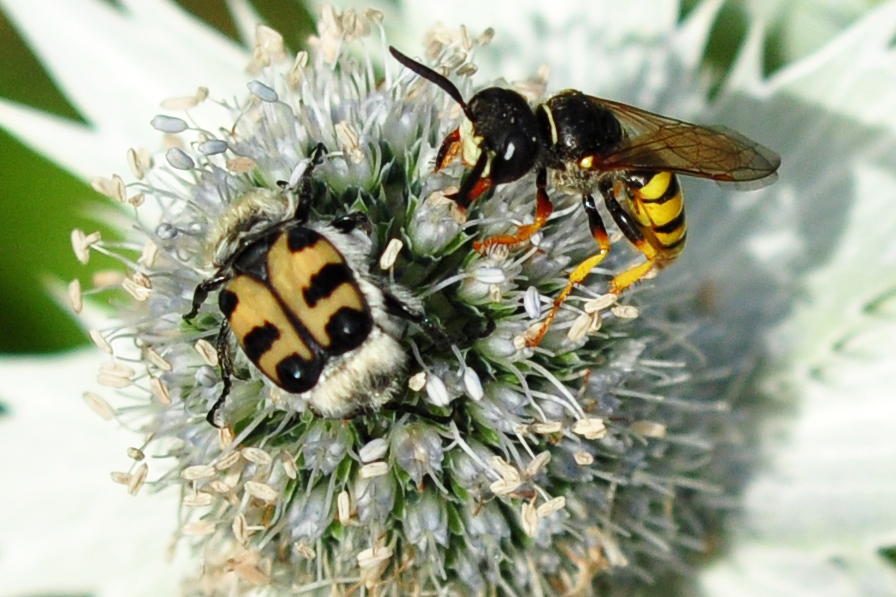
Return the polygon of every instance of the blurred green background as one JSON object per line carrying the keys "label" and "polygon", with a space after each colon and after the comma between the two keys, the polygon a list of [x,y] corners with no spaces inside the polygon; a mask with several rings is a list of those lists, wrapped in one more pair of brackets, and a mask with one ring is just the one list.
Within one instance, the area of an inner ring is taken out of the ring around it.
{"label": "blurred green background", "polygon": [[[86,288],[98,260],[93,260],[90,267],[81,267],[72,254],[69,238],[72,227],[92,231],[98,226],[88,217],[94,207],[105,202],[85,184],[38,156],[0,129],[0,220],[5,228],[0,238],[0,353],[36,353],[60,350],[87,342],[65,308],[58,305],[47,291],[52,280],[66,284],[77,276]],[[729,66],[747,30],[748,14],[764,14],[770,25],[766,56],[766,70],[771,72],[784,63],[811,51],[874,4],[875,0],[730,0],[724,7],[712,35],[706,58],[706,64],[719,80]],[[0,10],[0,96],[76,120],[79,116],[56,88]],[[256,9],[296,48],[314,30],[310,13],[299,0],[255,0]],[[236,31],[222,0],[179,0],[180,5],[233,38]],[[697,0],[683,1],[682,18],[698,4]]]}
{"label": "blurred green background", "polygon": [[[0,353],[29,353],[54,351],[85,343],[87,339],[65,307],[59,306],[48,290],[53,280],[66,284],[77,276],[87,288],[91,274],[104,265],[95,258],[86,268],[75,260],[69,239],[71,229],[96,230],[98,224],[89,217],[94,207],[108,203],[88,186],[25,147],[0,127],[0,218],[5,230],[0,236]],[[0,9],[0,96],[75,120],[80,117],[54,85]],[[255,3],[257,10],[284,35],[290,44],[295,45],[314,31],[309,12],[299,2],[288,0],[262,0]],[[222,0],[180,0],[178,4],[235,39],[236,31]]]}

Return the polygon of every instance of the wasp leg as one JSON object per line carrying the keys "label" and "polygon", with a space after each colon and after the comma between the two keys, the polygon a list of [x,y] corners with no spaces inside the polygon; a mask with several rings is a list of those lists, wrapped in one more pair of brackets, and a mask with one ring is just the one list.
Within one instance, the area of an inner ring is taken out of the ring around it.
{"label": "wasp leg", "polygon": [[183,315],[183,319],[188,321],[196,317],[201,306],[207,299],[210,292],[214,290],[230,278],[220,272],[213,277],[202,282],[195,288],[191,309],[188,313]]}
{"label": "wasp leg", "polygon": [[221,374],[223,385],[222,393],[207,414],[205,419],[214,427],[219,428],[223,427],[217,421],[217,413],[224,404],[226,399],[230,392],[232,385],[233,363],[228,341],[230,329],[228,319],[223,320],[216,342],[216,349],[219,364],[221,368]]}
{"label": "wasp leg", "polygon": [[437,172],[445,167],[459,154],[461,146],[459,129],[456,129],[445,138],[441,146],[437,155],[434,171]]}
{"label": "wasp leg", "polygon": [[575,286],[585,280],[593,268],[597,266],[606,256],[610,249],[610,240],[603,222],[599,214],[594,198],[591,194],[585,193],[583,197],[583,205],[588,218],[591,234],[600,249],[596,254],[586,259],[577,266],[570,275],[566,286],[554,300],[551,309],[538,332],[534,338],[527,340],[528,346],[536,346],[542,339],[562,304],[572,291]]}
{"label": "wasp leg", "polygon": [[458,192],[447,196],[454,201],[461,210],[465,211],[475,199],[492,187],[492,180],[488,177],[483,177],[482,175],[488,162],[488,154],[484,149],[480,154],[475,164],[464,180]]}
{"label": "wasp leg", "polygon": [[521,225],[514,235],[499,235],[474,243],[474,249],[480,252],[484,251],[495,245],[507,245],[520,243],[526,241],[543,227],[553,211],[553,205],[547,193],[547,173],[545,167],[540,167],[537,172],[536,179],[536,207],[533,224]]}
{"label": "wasp leg", "polygon": [[[622,206],[617,199],[617,192],[621,192],[625,183],[616,181],[620,188],[615,188],[614,183],[608,180],[599,184],[600,191],[604,198],[605,204],[611,216],[627,239],[643,254],[646,260],[615,276],[609,285],[609,293],[619,295],[630,286],[644,278],[656,265],[661,252],[649,240],[645,235],[642,228]],[[636,197],[632,200],[637,201],[637,192]]]}

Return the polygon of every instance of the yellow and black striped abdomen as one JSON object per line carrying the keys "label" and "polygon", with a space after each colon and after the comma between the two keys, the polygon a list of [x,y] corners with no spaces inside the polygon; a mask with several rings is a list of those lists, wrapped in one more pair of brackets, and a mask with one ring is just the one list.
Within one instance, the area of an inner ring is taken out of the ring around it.
{"label": "yellow and black striped abdomen", "polygon": [[247,357],[272,381],[289,392],[300,393],[311,390],[317,382],[324,365],[329,358],[355,349],[365,341],[373,327],[372,315],[357,282],[343,256],[329,240],[314,230],[295,225],[258,240],[240,254],[233,264],[234,277],[226,282],[219,296],[219,305]]}
{"label": "yellow and black striped abdomen", "polygon": [[661,172],[645,177],[644,184],[639,187],[631,184],[633,216],[644,229],[645,236],[657,251],[657,265],[661,267],[675,259],[683,249],[685,243],[687,228],[682,193],[676,176],[669,172]]}

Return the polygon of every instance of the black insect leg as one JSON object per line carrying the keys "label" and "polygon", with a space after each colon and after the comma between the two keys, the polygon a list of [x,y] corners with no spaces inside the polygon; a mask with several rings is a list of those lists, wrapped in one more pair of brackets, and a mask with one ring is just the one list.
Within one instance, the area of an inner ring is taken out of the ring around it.
{"label": "black insect leg", "polygon": [[226,399],[230,392],[232,385],[233,363],[229,343],[229,338],[230,328],[228,320],[224,319],[220,328],[216,343],[216,349],[223,385],[222,393],[209,411],[206,416],[208,423],[217,428],[221,428],[223,426],[217,423],[217,413],[224,404]]}
{"label": "black insect leg", "polygon": [[222,284],[228,280],[230,276],[218,272],[215,276],[202,282],[195,288],[191,309],[187,314],[183,315],[183,319],[188,321],[194,318],[198,313],[199,309],[208,297],[209,293],[217,288]]}
{"label": "black insect leg", "polygon": [[641,227],[620,203],[617,197],[617,192],[616,182],[620,185],[619,189],[627,189],[624,181],[614,181],[608,177],[600,182],[598,187],[604,199],[605,204],[611,216],[627,239],[645,256],[646,260],[615,276],[610,285],[609,291],[614,294],[619,295],[627,288],[642,279],[655,267],[658,255],[657,249],[645,236]]}
{"label": "black insect leg", "polygon": [[297,183],[295,191],[298,196],[298,201],[295,213],[293,218],[304,222],[308,219],[311,205],[314,197],[314,192],[312,175],[315,167],[321,164],[328,150],[322,142],[319,142],[312,151],[310,155],[310,162]]}
{"label": "black insect leg", "polygon": [[383,291],[385,311],[392,315],[409,321],[419,326],[432,338],[433,342],[442,347],[446,348],[451,345],[451,340],[445,332],[425,314],[410,307],[398,298],[387,291]]}
{"label": "black insect leg", "polygon": [[372,231],[372,226],[369,217],[362,212],[351,212],[351,213],[335,218],[332,223],[332,226],[346,235],[356,229],[360,229],[369,235]]}
{"label": "black insect leg", "polygon": [[[611,216],[625,237],[640,250],[646,253],[642,247],[647,241],[639,226],[631,215],[622,207],[616,195],[615,185],[612,178],[607,177],[598,183],[598,189]],[[625,187],[624,183],[620,183],[621,187]]]}

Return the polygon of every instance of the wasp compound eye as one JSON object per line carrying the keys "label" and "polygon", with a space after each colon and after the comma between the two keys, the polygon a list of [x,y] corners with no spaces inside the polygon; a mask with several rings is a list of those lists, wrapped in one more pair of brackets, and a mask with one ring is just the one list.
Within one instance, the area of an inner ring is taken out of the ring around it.
{"label": "wasp compound eye", "polygon": [[494,185],[516,180],[532,170],[539,155],[541,145],[538,135],[538,122],[531,108],[523,96],[511,90],[494,87],[481,91],[472,98],[469,105],[475,120],[473,120],[475,136],[481,139],[481,146],[494,155],[489,177]]}
{"label": "wasp compound eye", "polygon": [[510,182],[520,178],[532,170],[538,155],[539,146],[522,131],[509,131],[502,141],[501,145],[496,148],[491,169],[491,177],[495,184]]}

